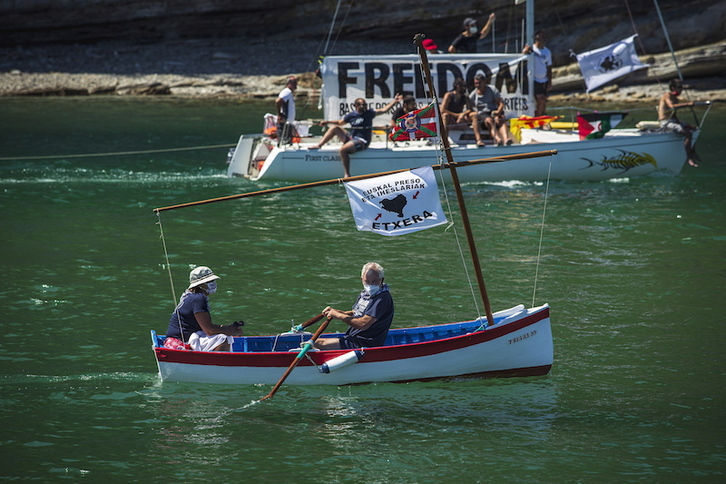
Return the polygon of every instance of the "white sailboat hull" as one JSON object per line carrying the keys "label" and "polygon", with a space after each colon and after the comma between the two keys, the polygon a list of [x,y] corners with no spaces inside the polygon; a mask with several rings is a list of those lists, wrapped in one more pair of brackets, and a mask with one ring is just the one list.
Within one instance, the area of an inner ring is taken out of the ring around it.
{"label": "white sailboat hull", "polygon": [[[614,130],[602,139],[580,141],[577,134],[542,130],[523,130],[523,144],[508,146],[478,148],[473,145],[461,145],[450,148],[455,162],[461,162],[484,158],[557,149],[557,154],[551,157],[537,158],[477,165],[460,171],[459,176],[462,182],[498,182],[511,180],[530,181],[555,180],[594,181],[659,174],[674,176],[679,174],[686,160],[682,137],[672,133],[649,133],[636,130]],[[339,145],[331,144],[315,150],[307,149],[312,143],[279,147],[269,145],[270,141],[260,136],[251,143],[250,136],[243,134],[228,169],[228,176],[246,176],[253,180],[274,180],[296,182],[307,182],[339,178],[343,176],[343,169],[338,152]],[[368,149],[351,155],[350,171],[352,176],[402,169],[416,168],[437,159],[437,151],[434,145],[425,141],[397,142],[374,141]]]}

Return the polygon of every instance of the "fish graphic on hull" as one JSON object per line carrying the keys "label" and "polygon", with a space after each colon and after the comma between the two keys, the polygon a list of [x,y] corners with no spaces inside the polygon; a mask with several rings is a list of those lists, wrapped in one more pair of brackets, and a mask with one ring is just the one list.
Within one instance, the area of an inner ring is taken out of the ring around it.
{"label": "fish graphic on hull", "polygon": [[633,168],[647,164],[652,164],[656,169],[658,168],[656,160],[652,155],[645,153],[625,152],[627,151],[619,150],[621,154],[611,157],[603,156],[601,161],[592,160],[587,158],[581,158],[589,163],[589,165],[582,169],[587,169],[596,165],[602,167],[603,171],[611,168],[616,169],[621,169],[623,174]]}

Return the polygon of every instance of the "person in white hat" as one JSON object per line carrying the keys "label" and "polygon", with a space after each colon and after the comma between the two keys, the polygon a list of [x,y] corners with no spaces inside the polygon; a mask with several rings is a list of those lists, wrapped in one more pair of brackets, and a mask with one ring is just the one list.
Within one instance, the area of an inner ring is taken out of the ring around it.
{"label": "person in white hat", "polygon": [[178,304],[171,316],[166,334],[167,338],[177,338],[190,345],[193,350],[200,351],[230,351],[234,336],[241,336],[243,332],[242,328],[243,322],[237,322],[224,326],[212,324],[208,300],[210,295],[215,293],[217,289],[217,280],[221,279],[207,266],[198,266],[190,272],[190,285],[182,295]]}

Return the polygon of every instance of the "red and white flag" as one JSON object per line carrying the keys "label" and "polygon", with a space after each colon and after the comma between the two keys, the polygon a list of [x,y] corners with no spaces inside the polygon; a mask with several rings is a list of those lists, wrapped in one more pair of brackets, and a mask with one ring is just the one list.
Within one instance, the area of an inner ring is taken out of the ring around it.
{"label": "red and white flag", "polygon": [[434,103],[430,103],[427,107],[410,112],[401,117],[397,118],[395,127],[390,133],[389,138],[393,141],[401,141],[418,139],[438,136],[436,111]]}

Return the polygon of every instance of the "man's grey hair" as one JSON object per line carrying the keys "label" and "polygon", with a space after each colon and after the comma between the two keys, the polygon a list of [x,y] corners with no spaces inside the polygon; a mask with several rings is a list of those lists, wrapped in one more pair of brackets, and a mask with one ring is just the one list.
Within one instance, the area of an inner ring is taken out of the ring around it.
{"label": "man's grey hair", "polygon": [[361,273],[361,277],[364,278],[366,274],[370,271],[376,271],[379,275],[380,279],[384,279],[384,270],[381,265],[375,262],[367,262],[362,268]]}

